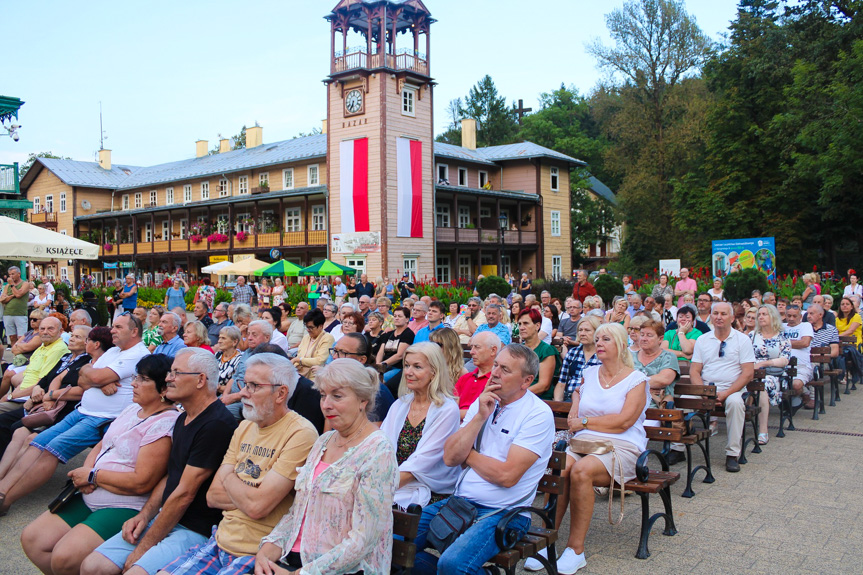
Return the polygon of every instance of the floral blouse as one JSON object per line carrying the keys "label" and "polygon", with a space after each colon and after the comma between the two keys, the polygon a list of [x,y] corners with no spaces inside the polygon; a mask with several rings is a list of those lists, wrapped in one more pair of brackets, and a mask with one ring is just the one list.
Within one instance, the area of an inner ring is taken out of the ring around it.
{"label": "floral blouse", "polygon": [[304,466],[300,468],[295,483],[296,496],[290,510],[262,543],[270,542],[283,549],[283,559],[292,548],[303,525],[300,554],[303,566],[299,573],[313,575],[328,573],[349,573],[361,570],[368,575],[384,575],[390,572],[393,530],[392,515],[393,497],[398,485],[398,470],[394,448],[385,434],[377,429],[357,446],[350,449],[338,460],[314,478],[314,471],[322,457],[324,448],[336,432],[332,431],[324,434],[315,443]]}
{"label": "floral blouse", "polygon": [[142,337],[144,344],[148,346],[153,345],[157,346],[163,343],[163,339],[158,330],[158,326],[153,328],[145,330]]}

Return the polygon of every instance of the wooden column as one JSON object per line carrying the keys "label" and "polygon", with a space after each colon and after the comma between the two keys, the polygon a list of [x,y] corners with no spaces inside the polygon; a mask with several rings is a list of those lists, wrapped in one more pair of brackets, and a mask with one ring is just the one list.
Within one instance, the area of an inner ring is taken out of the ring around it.
{"label": "wooden column", "polygon": [[155,237],[155,212],[151,212],[151,254],[155,253],[154,245]]}
{"label": "wooden column", "polygon": [[133,254],[136,260],[137,258],[138,229],[137,223],[138,217],[136,215],[131,216],[132,222],[132,228],[133,250]]}
{"label": "wooden column", "polygon": [[257,249],[258,245],[258,237],[260,233],[263,228],[262,222],[259,222],[258,203],[257,201],[254,201],[253,206],[253,217],[256,224],[256,228],[254,236],[254,248]]}
{"label": "wooden column", "polygon": [[[168,210],[168,249],[169,255],[172,251],[173,226],[173,220],[172,216],[173,210]],[[169,259],[169,266],[170,264],[170,257]]]}
{"label": "wooden column", "polygon": [[453,194],[453,201],[454,215],[453,213],[455,224],[455,241],[457,245],[459,241],[459,233],[460,227],[458,207],[458,194]]}
{"label": "wooden column", "polygon": [[[229,261],[231,258],[232,253],[234,246],[234,233],[229,233],[228,254]],[[229,226],[233,223],[235,226],[236,222],[234,221],[233,210],[233,203],[228,203],[228,218]]]}
{"label": "wooden column", "polygon": [[331,73],[335,73],[335,64],[336,60],[335,51],[335,19],[331,23]]}
{"label": "wooden column", "polygon": [[522,243],[522,220],[521,203],[520,200],[517,204],[517,220],[518,238],[518,242],[520,246]]}
{"label": "wooden column", "polygon": [[279,210],[278,214],[279,228],[279,240],[278,245],[280,249],[284,249],[284,229],[285,225],[284,198],[280,196],[279,201]]}
{"label": "wooden column", "polygon": [[[309,197],[307,194],[304,198],[304,218],[306,218],[306,224],[308,223],[309,211]],[[309,234],[308,225],[304,225],[304,231],[305,245],[309,246]]]}

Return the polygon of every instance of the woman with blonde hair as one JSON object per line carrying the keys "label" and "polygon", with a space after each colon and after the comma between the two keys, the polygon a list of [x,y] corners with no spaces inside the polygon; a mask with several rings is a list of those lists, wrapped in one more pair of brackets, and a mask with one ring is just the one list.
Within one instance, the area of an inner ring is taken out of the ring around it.
{"label": "woman with blonde hair", "polygon": [[439,345],[447,364],[449,373],[454,385],[462,375],[467,373],[465,366],[463,351],[458,334],[453,329],[447,328],[441,328],[431,333],[429,337],[431,342]]}
{"label": "woman with blonde hair", "polygon": [[760,393],[759,402],[761,410],[758,416],[759,431],[757,440],[760,445],[768,443],[768,419],[770,405],[777,406],[781,399],[781,384],[780,379],[791,357],[791,342],[784,333],[782,321],[775,306],[768,304],[763,304],[756,310],[750,310],[747,315],[755,311],[756,319],[754,331],[748,334],[752,342],[755,358],[755,369],[766,369],[766,374],[764,379],[765,393]]}
{"label": "woman with blonde hair", "polygon": [[186,346],[190,348],[199,347],[208,351],[211,353],[215,353],[209,343],[210,342],[207,331],[202,322],[196,320],[187,322],[184,326],[183,333],[183,340]]}
{"label": "woman with blonde hair", "polygon": [[274,285],[271,291],[272,296],[273,300],[273,307],[279,307],[285,300],[285,287],[280,277],[276,277],[274,280]]}
{"label": "woman with blonde hair", "polygon": [[622,325],[625,330],[629,327],[630,319],[629,313],[627,312],[628,304],[626,298],[620,296],[616,296],[613,302],[612,308],[606,313],[605,320],[606,323],[616,323]]}
{"label": "woman with blonde hair", "polygon": [[443,465],[443,451],[446,440],[459,429],[460,413],[453,396],[454,382],[442,350],[436,343],[422,342],[410,346],[405,354],[402,378],[402,386],[407,392],[391,406],[381,428],[395,448],[397,461],[399,465],[399,487],[393,499],[402,509],[413,503],[423,506],[439,501],[452,493],[461,468]]}

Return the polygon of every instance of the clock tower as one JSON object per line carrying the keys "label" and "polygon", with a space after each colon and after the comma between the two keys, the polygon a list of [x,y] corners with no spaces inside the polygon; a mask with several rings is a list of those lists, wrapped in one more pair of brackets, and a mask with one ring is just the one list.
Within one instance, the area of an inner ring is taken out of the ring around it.
{"label": "clock tower", "polygon": [[371,279],[409,272],[418,278],[435,276],[432,92],[433,84],[429,68],[429,29],[434,20],[420,0],[342,0],[326,18],[331,24],[331,70],[325,82],[327,89],[327,160],[329,200],[330,255],[334,261],[365,269]]}

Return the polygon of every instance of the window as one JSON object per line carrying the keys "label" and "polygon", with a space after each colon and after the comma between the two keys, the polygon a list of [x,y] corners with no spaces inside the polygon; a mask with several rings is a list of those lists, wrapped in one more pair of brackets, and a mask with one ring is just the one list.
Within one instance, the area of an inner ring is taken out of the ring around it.
{"label": "window", "polygon": [[157,204],[157,191],[155,190],[151,190],[150,193],[150,206],[156,206]]}
{"label": "window", "polygon": [[416,88],[414,87],[405,86],[402,91],[402,114],[408,116],[415,117]]}
{"label": "window", "polygon": [[436,227],[450,227],[450,209],[448,205],[436,205]]}
{"label": "window", "polygon": [[319,185],[319,169],[318,165],[310,165],[308,168],[308,186],[314,186]]}
{"label": "window", "polygon": [[561,226],[560,211],[550,211],[551,223],[551,236],[557,237],[561,236]]}
{"label": "window", "polygon": [[317,205],[312,207],[312,231],[321,231],[326,230],[326,220],[325,205]]}
{"label": "window", "polygon": [[438,283],[450,283],[450,260],[449,256],[438,256],[436,264],[436,279]]}
{"label": "window", "polygon": [[174,204],[174,191],[173,187],[169,187],[167,188],[166,189],[166,205],[170,205]]}
{"label": "window", "polygon": [[209,195],[209,182],[202,182],[201,185],[201,200],[208,200],[210,196]]}
{"label": "window", "polygon": [[295,208],[287,208],[285,211],[285,219],[286,217],[285,228],[285,232],[297,232],[302,231],[301,209],[299,207]]}
{"label": "window", "polygon": [[45,210],[47,213],[51,213],[54,211],[53,196],[54,195],[46,195],[45,200]]}
{"label": "window", "polygon": [[141,208],[143,203],[143,196],[142,192],[137,192],[134,197],[135,207],[137,209]]}
{"label": "window", "polygon": [[250,213],[240,213],[235,216],[236,220],[235,227],[237,232],[253,233],[253,224]]}
{"label": "window", "polygon": [[66,267],[61,267],[60,270],[60,275],[61,281],[65,281],[68,280],[68,268]]}
{"label": "window", "polygon": [[168,220],[166,220],[161,223],[161,240],[166,241],[169,239],[169,224]]}
{"label": "window", "polygon": [[481,207],[480,210],[480,217],[481,219],[486,218],[491,218],[491,208],[489,207]]}
{"label": "window", "polygon": [[268,172],[264,172],[259,174],[259,187],[269,189],[269,176]]}
{"label": "window", "polygon": [[559,169],[556,167],[550,167],[550,186],[552,191],[559,191]]}
{"label": "window", "polygon": [[60,230],[60,234],[65,236],[66,234],[67,236],[67,232],[64,228],[63,230]]}
{"label": "window", "polygon": [[509,255],[501,255],[501,269],[499,273],[502,278],[505,274],[511,273],[511,260]]}
{"label": "window", "polygon": [[458,186],[466,186],[469,184],[467,183],[468,177],[468,172],[466,168],[458,168]]}
{"label": "window", "polygon": [[482,188],[487,187],[485,186],[489,183],[488,176],[488,172],[483,171],[479,171],[479,187]]}
{"label": "window", "polygon": [[152,237],[152,227],[150,222],[146,222],[143,229],[143,242],[151,242],[153,238]]}
{"label": "window", "polygon": [[65,213],[67,209],[67,196],[65,192],[61,193],[60,193],[59,199],[60,203],[60,211],[61,213]]}
{"label": "window", "polygon": [[468,255],[460,255],[459,258],[459,267],[458,272],[459,278],[471,279],[472,275],[471,257]]}
{"label": "window", "polygon": [[283,170],[283,189],[294,189],[294,171],[292,167],[287,169]]}
{"label": "window", "polygon": [[227,234],[230,228],[230,226],[227,214],[219,214],[216,219],[217,228],[218,232],[223,234]]}
{"label": "window", "polygon": [[220,179],[218,188],[219,192],[219,197],[227,197],[229,194],[229,183],[227,179]]}
{"label": "window", "polygon": [[448,176],[448,165],[442,164],[438,164],[437,168],[438,172],[438,185],[449,185]]}
{"label": "window", "polygon": [[552,255],[552,275],[554,279],[560,279],[562,272],[562,257],[559,255]]}
{"label": "window", "polygon": [[239,194],[244,195],[249,193],[248,176],[239,176],[238,180]]}
{"label": "window", "polygon": [[33,213],[39,213],[40,209],[40,198],[38,197],[34,197],[33,200]]}
{"label": "window", "polygon": [[459,206],[458,211],[458,228],[467,228],[470,224],[470,208],[466,206]]}
{"label": "window", "polygon": [[353,268],[357,270],[357,276],[359,276],[366,272],[366,258],[347,258],[345,264],[346,266]]}
{"label": "window", "polygon": [[125,193],[122,197],[122,210],[129,210],[129,205],[130,207],[129,200],[129,195]]}
{"label": "window", "polygon": [[181,219],[180,222],[180,235],[179,239],[183,240],[187,239],[187,227],[188,229],[187,220],[185,219]]}
{"label": "window", "polygon": [[184,185],[183,192],[184,190],[184,198],[183,203],[187,203],[192,201],[192,187],[189,183],[189,185]]}
{"label": "window", "polygon": [[403,260],[403,265],[404,273],[409,275],[409,277],[412,281],[416,278],[417,272],[417,259],[412,257],[404,257]]}

